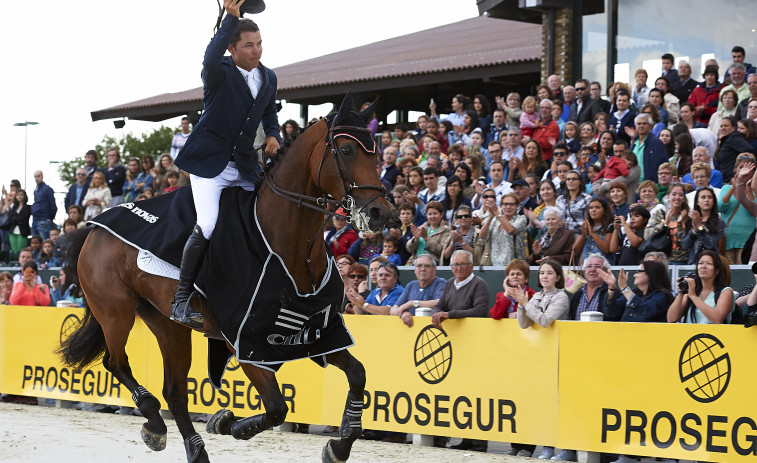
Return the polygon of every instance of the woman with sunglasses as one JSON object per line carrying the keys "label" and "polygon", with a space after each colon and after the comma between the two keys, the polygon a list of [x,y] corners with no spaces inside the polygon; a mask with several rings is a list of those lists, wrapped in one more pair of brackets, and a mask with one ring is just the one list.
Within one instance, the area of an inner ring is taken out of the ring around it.
{"label": "woman with sunglasses", "polygon": [[628,275],[624,269],[620,270],[616,283],[616,279],[612,272],[600,270],[600,275],[608,286],[608,303],[606,307],[605,316],[605,321],[640,322],[651,322],[666,323],[668,308],[674,300],[671,290],[671,285],[668,273],[663,263],[649,260],[640,263],[633,278],[635,289],[631,289],[628,283]]}
{"label": "woman with sunglasses", "polygon": [[517,214],[519,202],[515,193],[509,193],[502,196],[500,201],[501,209],[498,210],[495,206],[491,207],[489,216],[482,226],[479,237],[484,240],[491,239],[491,255],[492,265],[507,265],[512,259],[525,259],[526,255],[525,246],[527,220],[525,216]]}
{"label": "woman with sunglasses", "polygon": [[404,291],[404,287],[399,282],[399,269],[393,264],[388,262],[379,265],[377,273],[377,286],[372,290],[368,296],[364,298],[354,289],[350,289],[346,294],[352,305],[355,314],[389,315],[391,309]]}
{"label": "woman with sunglasses", "polygon": [[[725,184],[718,194],[717,206],[721,216],[726,222],[724,255],[731,265],[742,265],[742,252],[745,245],[755,228],[755,220],[746,208],[741,207],[740,202],[732,200],[738,173],[741,169],[755,164],[755,156],[750,153],[743,153],[738,156],[734,176],[729,184]],[[756,199],[751,186],[752,179],[748,179],[746,185],[746,196],[752,203]]]}
{"label": "woman with sunglasses", "polygon": [[359,285],[367,280],[368,274],[368,267],[362,264],[356,262],[346,267],[347,269],[344,275],[344,289],[345,297],[342,303],[342,313],[355,313],[354,309],[349,300],[347,293],[351,290],[359,292]]}
{"label": "woman with sunglasses", "polygon": [[689,252],[687,264],[694,264],[698,255],[705,250],[709,250],[718,252],[719,242],[725,231],[726,222],[720,218],[717,209],[717,200],[712,187],[706,186],[697,190],[695,194],[694,205],[694,209],[691,213],[691,217],[692,227],[682,240],[682,247]]}
{"label": "woman with sunglasses", "polygon": [[[444,251],[444,255],[445,259],[450,259],[453,252],[462,249],[474,253],[475,242],[478,238],[478,231],[472,225],[472,209],[466,205],[462,205],[455,211],[454,222],[454,226],[450,235],[450,240]],[[479,263],[474,262],[475,266]]]}
{"label": "woman with sunglasses", "polygon": [[562,212],[562,219],[565,224],[566,229],[577,235],[581,233],[584,220],[584,215],[592,198],[585,191],[585,186],[583,176],[580,172],[574,170],[569,172],[566,178],[566,184],[564,192],[561,196],[557,198],[556,205]]}

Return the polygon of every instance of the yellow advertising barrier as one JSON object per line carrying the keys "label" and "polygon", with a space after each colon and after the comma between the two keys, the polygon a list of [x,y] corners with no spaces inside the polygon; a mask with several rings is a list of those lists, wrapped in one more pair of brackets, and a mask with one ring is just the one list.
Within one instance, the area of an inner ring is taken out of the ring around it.
{"label": "yellow advertising barrier", "polygon": [[[365,365],[367,373],[363,427],[381,430],[539,444],[601,452],[721,461],[745,461],[757,455],[757,406],[750,393],[757,381],[754,356],[757,351],[757,332],[734,326],[559,322],[546,329],[520,329],[515,320],[466,319],[445,321],[441,330],[430,325],[430,318],[416,318],[414,328],[406,328],[397,317],[345,316],[357,345],[350,350]],[[84,312],[64,308],[0,307],[0,392],[15,394],[132,406],[130,395],[99,363],[81,372],[62,366],[52,351]],[[339,424],[348,387],[345,375],[335,367],[323,369],[308,360],[284,364],[277,376],[290,410],[287,421],[320,424]],[[201,335],[193,333],[193,362],[188,379],[190,411],[211,413],[222,407],[232,409],[238,417],[261,413],[262,402],[235,361],[230,362],[220,390],[214,390],[206,375],[206,343]],[[159,397],[162,389],[162,358],[155,339],[138,318],[126,348],[134,374],[140,383]]]}

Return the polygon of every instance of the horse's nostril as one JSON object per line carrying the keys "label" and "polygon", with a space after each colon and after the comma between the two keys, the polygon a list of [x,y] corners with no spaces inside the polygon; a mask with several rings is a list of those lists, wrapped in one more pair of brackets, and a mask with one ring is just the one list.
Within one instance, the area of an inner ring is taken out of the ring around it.
{"label": "horse's nostril", "polygon": [[371,207],[369,211],[369,215],[371,220],[374,221],[380,220],[382,216],[382,213],[379,207]]}

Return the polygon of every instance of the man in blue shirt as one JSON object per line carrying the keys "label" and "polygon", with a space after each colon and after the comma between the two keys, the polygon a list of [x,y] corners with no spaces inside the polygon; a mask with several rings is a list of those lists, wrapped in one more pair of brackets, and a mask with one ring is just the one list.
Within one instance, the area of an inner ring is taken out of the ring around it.
{"label": "man in blue shirt", "polygon": [[57,206],[55,202],[53,189],[43,182],[43,173],[39,170],[34,172],[34,178],[37,185],[34,191],[34,202],[31,207],[32,223],[30,234],[40,236],[44,239],[49,239],[49,231],[51,227],[52,220],[54,219],[57,212]]}
{"label": "man in blue shirt", "polygon": [[429,254],[421,254],[416,258],[414,266],[414,272],[416,276],[416,280],[408,283],[400,297],[399,297],[390,311],[390,315],[396,315],[400,317],[405,324],[409,327],[413,326],[413,318],[416,308],[422,307],[427,308],[433,308],[437,303],[443,292],[446,282],[444,279],[436,276],[436,262]]}
{"label": "man in blue shirt", "polygon": [[88,190],[89,185],[87,181],[88,177],[85,169],[81,167],[76,170],[76,182],[69,189],[64,201],[64,206],[66,211],[73,205],[82,205],[82,201]]}
{"label": "man in blue shirt", "polygon": [[[711,166],[711,158],[706,147],[700,146],[693,150],[692,155],[693,163],[704,163]],[[715,188],[722,188],[723,184],[723,177],[721,172],[713,168],[710,175],[709,185]],[[692,185],[696,188],[691,172],[683,176],[681,181]]]}

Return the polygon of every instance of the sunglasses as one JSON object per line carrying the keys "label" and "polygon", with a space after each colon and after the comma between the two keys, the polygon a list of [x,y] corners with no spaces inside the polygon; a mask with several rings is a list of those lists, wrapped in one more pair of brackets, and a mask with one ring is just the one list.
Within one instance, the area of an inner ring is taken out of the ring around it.
{"label": "sunglasses", "polygon": [[455,218],[459,219],[465,219],[470,218],[473,216],[470,214],[463,214],[455,216],[457,217]]}
{"label": "sunglasses", "polygon": [[501,204],[503,205],[501,206],[508,207],[514,207],[518,205],[519,204],[515,203],[506,202]]}
{"label": "sunglasses", "polygon": [[586,89],[586,87],[575,87],[575,90],[578,91],[585,91]]}
{"label": "sunglasses", "polygon": [[356,274],[351,274],[350,273],[349,278],[354,279],[359,279],[361,280],[366,279],[366,275]]}
{"label": "sunglasses", "polygon": [[496,195],[483,195],[482,198],[485,199],[491,199],[496,198]]}

